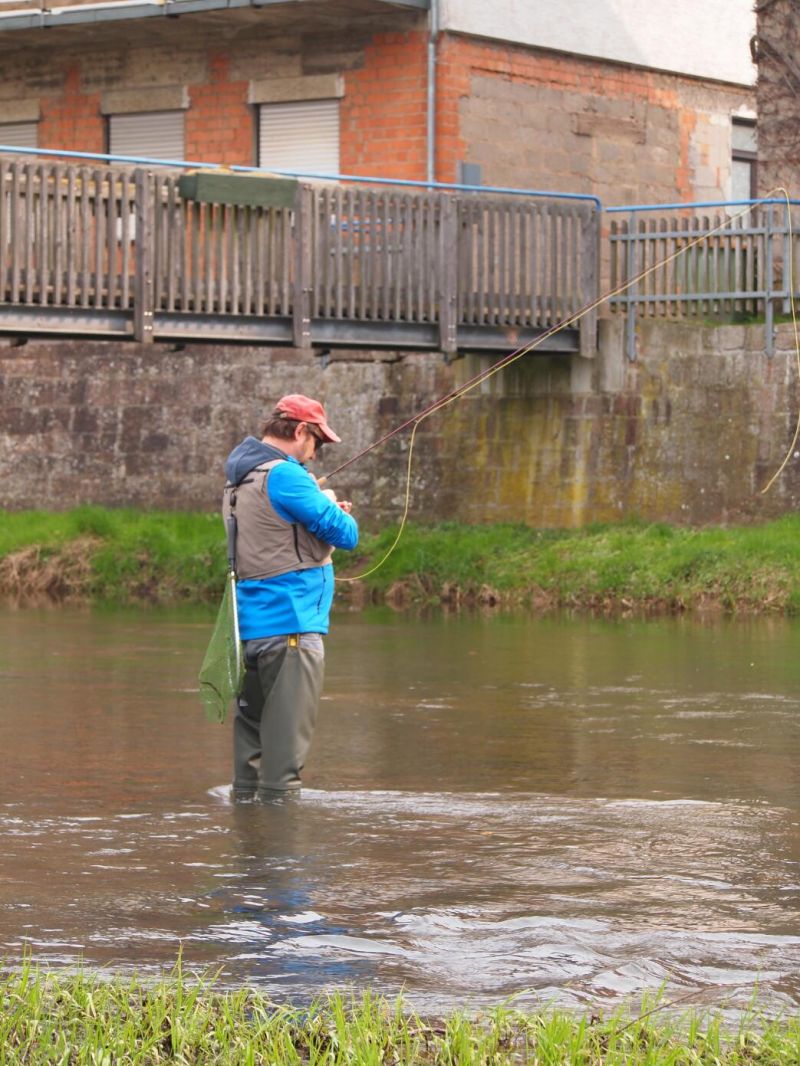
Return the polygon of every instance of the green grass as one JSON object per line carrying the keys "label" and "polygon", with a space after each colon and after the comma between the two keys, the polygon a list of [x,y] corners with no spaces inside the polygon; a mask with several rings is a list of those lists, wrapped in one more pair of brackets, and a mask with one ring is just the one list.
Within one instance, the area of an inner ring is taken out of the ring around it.
{"label": "green grass", "polygon": [[43,973],[27,962],[19,971],[0,978],[0,1063],[72,1066],[155,1066],[162,1063],[238,1066],[253,1064],[335,1066],[388,1066],[393,1063],[426,1066],[483,1066],[509,1064],[616,1066],[765,1066],[800,1062],[800,1018],[793,1016],[771,1019],[751,1008],[738,1023],[725,1023],[717,1012],[678,1015],[667,999],[645,1002],[639,1011],[584,1015],[564,1010],[520,1011],[507,1003],[476,1016],[458,1011],[434,1020],[421,1018],[401,1000],[391,1002],[368,991],[349,997],[334,993],[303,1007],[271,1002],[265,995],[249,989],[224,991],[212,981],[185,974],[180,963],[172,973],[157,981]]}
{"label": "green grass", "polygon": [[[5,581],[5,593],[25,596],[24,581],[36,588],[47,583],[46,577],[85,561],[79,576],[78,596],[98,602],[156,602],[205,601],[219,598],[226,570],[224,533],[220,515],[82,507],[67,512],[51,513],[38,511],[0,512],[0,561],[22,557],[21,585],[17,589]],[[0,570],[0,591],[4,584]]]}
{"label": "green grass", "polygon": [[[567,531],[536,530],[522,525],[463,526],[455,524],[408,528],[395,551],[368,581],[382,591],[417,575],[418,591],[436,597],[449,582],[467,591],[493,590],[501,601],[527,602],[545,599],[560,606],[637,606],[677,610],[712,605],[727,610],[796,612],[800,604],[800,517],[789,516],[758,527],[686,529],[660,524],[628,523]],[[373,538],[365,538],[361,558],[339,570],[345,576],[380,559],[391,546],[395,531],[388,530]]]}
{"label": "green grass", "polygon": [[[355,553],[336,552],[335,560],[339,577],[352,577],[379,565],[364,581],[339,585],[343,597],[361,585],[361,599],[421,603],[452,601],[598,609],[689,610],[708,607],[728,611],[797,613],[800,608],[800,516],[790,515],[757,527],[689,529],[658,523],[632,522],[573,530],[537,530],[520,524],[466,525],[407,526],[396,549],[381,563],[395,538],[396,527],[365,537]],[[204,602],[218,599],[225,574],[225,539],[219,515],[134,511],[86,507],[63,513],[0,512],[0,593],[21,598],[36,592],[55,600],[71,597],[99,602],[144,603]]]}

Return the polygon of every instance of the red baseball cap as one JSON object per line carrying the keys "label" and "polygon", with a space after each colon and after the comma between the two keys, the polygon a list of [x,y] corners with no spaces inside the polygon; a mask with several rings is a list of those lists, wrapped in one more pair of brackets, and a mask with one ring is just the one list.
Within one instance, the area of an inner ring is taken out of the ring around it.
{"label": "red baseball cap", "polygon": [[275,409],[275,414],[282,414],[292,419],[313,424],[319,427],[325,440],[331,443],[340,443],[341,439],[328,425],[325,409],[321,403],[302,394],[290,394],[281,398],[278,402]]}

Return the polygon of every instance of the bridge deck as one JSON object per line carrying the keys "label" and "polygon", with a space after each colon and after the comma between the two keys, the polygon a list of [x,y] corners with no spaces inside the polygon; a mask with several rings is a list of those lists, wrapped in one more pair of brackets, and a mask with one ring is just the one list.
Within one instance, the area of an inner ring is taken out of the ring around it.
{"label": "bridge deck", "polygon": [[[590,301],[597,286],[597,218],[591,204],[437,192],[405,192],[298,183],[287,206],[195,201],[181,195],[180,172],[0,159],[0,332],[123,338],[264,343],[298,346],[349,345],[499,351],[531,341]],[[584,318],[579,329],[565,329],[546,341],[544,351],[572,351],[592,344],[593,324]]]}

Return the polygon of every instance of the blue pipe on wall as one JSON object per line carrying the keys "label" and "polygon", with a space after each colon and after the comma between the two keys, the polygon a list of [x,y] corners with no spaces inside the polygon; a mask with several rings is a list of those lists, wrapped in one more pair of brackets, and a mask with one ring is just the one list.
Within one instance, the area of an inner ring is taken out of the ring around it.
{"label": "blue pipe on wall", "polygon": [[281,176],[374,184],[382,184],[456,191],[494,193],[532,197],[589,201],[593,202],[598,211],[602,210],[601,200],[594,195],[525,189],[521,188],[434,182],[340,174],[321,173],[305,171],[273,170],[241,165],[227,165],[204,161],[172,160],[53,149],[27,148],[0,144],[0,153],[24,154],[73,158],[151,166],[213,169],[239,173],[271,174]]}

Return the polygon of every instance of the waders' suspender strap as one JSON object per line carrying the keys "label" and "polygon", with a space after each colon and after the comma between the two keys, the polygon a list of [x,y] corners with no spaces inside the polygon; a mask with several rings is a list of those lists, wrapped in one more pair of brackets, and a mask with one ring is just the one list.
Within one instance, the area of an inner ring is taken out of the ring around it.
{"label": "waders' suspender strap", "polygon": [[230,493],[229,501],[231,513],[226,520],[227,546],[229,571],[235,575],[236,573],[236,553],[237,521],[235,513],[236,495],[236,487],[232,486]]}

